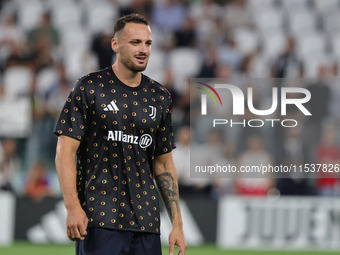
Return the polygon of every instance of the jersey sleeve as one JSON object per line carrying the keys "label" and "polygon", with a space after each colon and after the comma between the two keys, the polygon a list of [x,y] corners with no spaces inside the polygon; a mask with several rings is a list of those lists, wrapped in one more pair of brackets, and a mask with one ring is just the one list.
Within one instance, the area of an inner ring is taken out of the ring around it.
{"label": "jersey sleeve", "polygon": [[174,148],[176,148],[174,141],[173,127],[172,120],[172,102],[170,94],[169,95],[169,103],[166,105],[164,105],[163,114],[162,120],[157,130],[156,135],[156,141],[155,156],[156,156],[171,152]]}
{"label": "jersey sleeve", "polygon": [[59,119],[57,123],[56,128],[54,133],[58,136],[61,135],[65,135],[76,139],[81,141],[84,135],[86,130],[87,122],[89,115],[89,107],[88,98],[84,87],[81,81],[78,81],[68,97],[60,115]]}

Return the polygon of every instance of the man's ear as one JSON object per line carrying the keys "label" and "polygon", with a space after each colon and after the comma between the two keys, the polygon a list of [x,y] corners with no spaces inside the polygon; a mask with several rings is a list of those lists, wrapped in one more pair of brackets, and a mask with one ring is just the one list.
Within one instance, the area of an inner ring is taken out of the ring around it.
{"label": "man's ear", "polygon": [[116,53],[119,51],[119,47],[117,38],[113,37],[111,40],[111,46],[112,50]]}

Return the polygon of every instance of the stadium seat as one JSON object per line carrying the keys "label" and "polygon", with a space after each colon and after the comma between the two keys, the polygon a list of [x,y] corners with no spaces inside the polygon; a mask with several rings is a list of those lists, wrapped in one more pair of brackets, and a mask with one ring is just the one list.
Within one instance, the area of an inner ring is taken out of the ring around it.
{"label": "stadium seat", "polygon": [[30,92],[33,75],[32,71],[28,68],[26,67],[16,66],[12,66],[14,67],[7,68],[4,73],[4,88],[6,97],[13,97],[28,96]]}
{"label": "stadium seat", "polygon": [[[74,0],[45,0],[47,4],[47,6],[51,8],[55,8],[59,6],[59,7],[61,6],[75,4],[76,1]],[[78,0],[77,2],[79,2]]]}
{"label": "stadium seat", "polygon": [[189,48],[182,47],[184,48],[178,48],[171,51],[169,58],[170,63],[170,67],[175,75],[175,87],[180,93],[184,93],[186,89],[185,83],[187,79],[192,78],[197,74],[201,65],[201,55],[198,50]]}
{"label": "stadium seat", "polygon": [[323,1],[318,0],[314,0],[313,5],[314,3],[314,8],[319,12],[327,15],[327,13],[334,11],[334,10],[339,11],[339,0],[321,0]]}
{"label": "stadium seat", "polygon": [[234,38],[237,45],[237,50],[238,48],[239,52],[246,55],[252,52],[257,49],[258,45],[258,35],[256,32],[256,31],[248,29],[235,29],[234,32]]}
{"label": "stadium seat", "polygon": [[304,77],[307,78],[316,78],[318,75],[318,70],[320,66],[320,65],[329,64],[331,58],[329,55],[323,54],[311,54],[313,55],[308,55],[303,58],[304,73]]}
{"label": "stadium seat", "polygon": [[274,8],[276,3],[276,0],[248,0],[247,5],[250,10],[256,14],[259,9],[263,9]]}
{"label": "stadium seat", "polygon": [[323,33],[314,33],[313,34],[303,35],[295,37],[297,41],[297,43],[298,55],[303,58],[310,56],[308,55],[313,55],[317,54],[320,55],[325,54],[326,50],[326,39]]}
{"label": "stadium seat", "polygon": [[247,75],[251,78],[267,78],[271,75],[269,66],[270,60],[269,62],[267,58],[265,58],[263,54],[260,54],[253,59],[252,66],[249,74]]}
{"label": "stadium seat", "polygon": [[84,48],[83,49],[79,48],[79,49],[68,50],[64,55],[67,56],[64,60],[65,65],[66,75],[70,80],[75,80],[81,77],[87,73],[94,72],[92,71],[98,69],[98,62],[97,64],[96,59],[94,56],[88,49]]}
{"label": "stadium seat", "polygon": [[82,8],[72,3],[68,3],[64,4],[60,4],[57,8],[52,9],[52,13],[53,23],[57,28],[62,29],[66,27],[70,28],[71,27],[73,28],[81,26],[82,12]]}
{"label": "stadium seat", "polygon": [[340,57],[340,35],[339,33],[334,35],[330,38],[330,41],[332,53],[334,55],[337,57]]}
{"label": "stadium seat", "polygon": [[[124,7],[130,6],[133,2],[135,0],[116,0],[115,3],[116,1],[118,5]],[[160,0],[156,2],[159,3],[165,3],[163,2],[167,0]],[[103,1],[107,1],[107,2],[111,0],[101,0]],[[85,0],[88,1],[94,1],[92,0]]]}
{"label": "stadium seat", "polygon": [[315,32],[316,28],[316,16],[313,12],[305,11],[300,11],[298,12],[294,12],[290,15],[288,15],[288,20],[290,33],[294,35],[298,35],[304,33],[310,33]]}
{"label": "stadium seat", "polygon": [[61,37],[62,47],[66,52],[71,51],[74,49],[85,49],[89,48],[90,42],[90,35],[88,31],[87,30],[80,27],[77,28],[75,27],[69,29],[65,27],[64,30],[61,30]]}
{"label": "stadium seat", "polygon": [[38,73],[37,78],[37,83],[36,92],[39,96],[44,97],[48,91],[52,88],[52,86],[56,84],[58,80],[58,75],[54,68],[45,68]]}
{"label": "stadium seat", "polygon": [[40,23],[41,16],[45,10],[43,5],[42,5],[40,1],[36,0],[29,0],[25,1],[19,1],[21,2],[17,5],[18,21],[18,25],[22,28],[27,31],[33,28],[38,25],[39,21]]}
{"label": "stadium seat", "polygon": [[98,5],[96,1],[93,1],[86,4],[86,17],[88,30],[92,33],[97,33],[95,32],[101,31],[109,26],[112,26],[113,22],[118,16],[118,8],[111,3],[105,2],[101,2],[103,3]]}
{"label": "stadium seat", "polygon": [[166,31],[163,30],[156,27],[152,28],[152,40],[153,38],[152,47],[152,55],[155,48],[156,50],[161,48],[163,46],[161,45],[166,45],[173,40],[173,36],[170,32]]}
{"label": "stadium seat", "polygon": [[271,9],[264,9],[260,12],[255,15],[254,16],[254,20],[256,27],[258,30],[262,35],[270,32],[277,31],[282,31],[283,29],[283,16],[281,11],[277,9],[269,8]]}
{"label": "stadium seat", "polygon": [[7,2],[12,2],[18,7],[16,8],[21,8],[22,6],[35,5],[41,5],[43,4],[43,0],[14,0],[10,1]]}
{"label": "stadium seat", "polygon": [[335,33],[339,33],[340,31],[340,17],[339,12],[335,12],[330,14],[325,14],[323,20],[323,24],[325,31],[329,33],[330,35]]}
{"label": "stadium seat", "polygon": [[285,47],[286,41],[286,37],[284,33],[280,32],[272,32],[274,33],[270,33],[264,34],[262,38],[263,54],[266,59],[271,60],[275,58],[281,53],[282,53]]}
{"label": "stadium seat", "polygon": [[165,60],[165,55],[163,51],[153,49],[149,60],[147,68],[143,73],[146,75],[159,82],[162,83],[164,78]]}
{"label": "stadium seat", "polygon": [[281,0],[281,5],[284,11],[288,12],[286,13],[291,13],[297,11],[305,10],[310,7],[309,2],[310,4],[309,0]]}

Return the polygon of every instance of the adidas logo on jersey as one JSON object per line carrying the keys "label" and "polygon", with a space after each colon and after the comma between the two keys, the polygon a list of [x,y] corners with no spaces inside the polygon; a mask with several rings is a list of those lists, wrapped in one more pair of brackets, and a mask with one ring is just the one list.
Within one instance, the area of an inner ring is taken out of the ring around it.
{"label": "adidas logo on jersey", "polygon": [[102,110],[107,111],[119,111],[119,109],[113,100]]}

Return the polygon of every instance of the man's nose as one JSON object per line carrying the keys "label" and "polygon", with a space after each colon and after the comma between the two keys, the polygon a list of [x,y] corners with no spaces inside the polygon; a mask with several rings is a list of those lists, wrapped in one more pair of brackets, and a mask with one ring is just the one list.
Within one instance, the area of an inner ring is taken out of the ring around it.
{"label": "man's nose", "polygon": [[143,43],[141,44],[140,45],[139,51],[146,54],[150,51],[150,47],[147,45]]}

